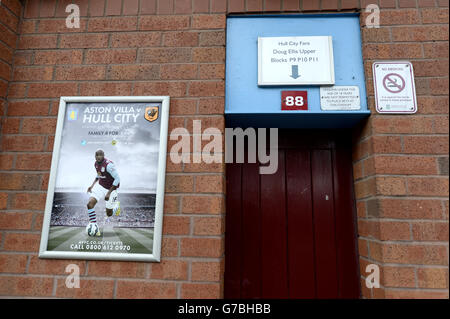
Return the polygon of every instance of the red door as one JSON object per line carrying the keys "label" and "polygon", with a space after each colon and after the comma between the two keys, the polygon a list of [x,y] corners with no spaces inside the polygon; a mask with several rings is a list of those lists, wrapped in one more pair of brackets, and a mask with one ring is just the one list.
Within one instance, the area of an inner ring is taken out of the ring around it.
{"label": "red door", "polygon": [[279,130],[278,171],[272,175],[259,175],[259,164],[227,164],[226,235],[225,262],[225,298],[359,298],[359,271],[357,258],[356,221],[353,188],[351,151],[351,136],[345,132],[320,132],[301,130]]}

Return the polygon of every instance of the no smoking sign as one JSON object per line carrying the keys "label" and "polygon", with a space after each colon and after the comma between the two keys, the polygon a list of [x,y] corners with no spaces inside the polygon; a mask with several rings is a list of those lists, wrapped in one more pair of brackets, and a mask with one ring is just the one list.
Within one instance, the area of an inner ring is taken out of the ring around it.
{"label": "no smoking sign", "polygon": [[407,61],[397,61],[393,62],[375,62],[373,65],[373,69],[375,96],[376,109],[378,113],[402,114],[407,113],[411,114],[417,112],[417,105],[414,78],[413,67],[411,63]]}

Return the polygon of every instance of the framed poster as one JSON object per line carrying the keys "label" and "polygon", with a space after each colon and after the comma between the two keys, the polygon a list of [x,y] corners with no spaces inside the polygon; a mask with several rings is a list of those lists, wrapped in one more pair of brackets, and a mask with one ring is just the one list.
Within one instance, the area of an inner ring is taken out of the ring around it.
{"label": "framed poster", "polygon": [[60,102],[41,240],[39,258],[48,258],[112,260],[160,261],[161,249],[166,156],[169,109],[169,97],[161,96],[147,97],[61,97]]}

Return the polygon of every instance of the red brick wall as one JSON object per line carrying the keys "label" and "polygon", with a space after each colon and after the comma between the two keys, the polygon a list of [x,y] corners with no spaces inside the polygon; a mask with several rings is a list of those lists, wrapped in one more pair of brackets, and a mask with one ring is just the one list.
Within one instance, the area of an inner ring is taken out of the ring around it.
{"label": "red brick wall", "polygon": [[9,84],[12,78],[12,71],[14,51],[16,47],[18,36],[19,23],[22,9],[20,2],[13,0],[4,0],[0,2],[0,116],[2,119],[6,112],[7,104],[6,97]]}
{"label": "red brick wall", "polygon": [[[115,297],[179,298],[223,296],[224,230],[224,165],[189,164],[175,165],[168,161],[167,169],[162,263],[39,260],[37,256],[59,95],[171,95],[170,129],[179,126],[192,127],[192,119],[203,119],[203,127],[214,126],[223,129],[224,95],[225,25],[226,13],[362,11],[367,4],[374,3],[381,6],[381,28],[366,29],[362,13],[363,50],[366,67],[367,87],[372,117],[355,130],[354,164],[355,194],[357,200],[362,293],[364,298],[448,297],[448,1],[434,0],[277,0],[126,0],[123,6],[121,0],[77,0],[82,14],[81,29],[68,31],[64,25],[66,0],[28,0],[25,5],[12,72],[10,58],[2,53],[0,59],[6,62],[10,78],[7,105],[3,102],[0,166],[0,296]],[[404,59],[414,62],[419,111],[416,115],[379,115],[374,112],[373,86],[370,66],[373,60]],[[81,285],[90,289],[67,289],[64,285],[66,265],[72,261],[81,266]],[[375,263],[381,267],[381,288],[368,290],[365,285],[365,265]],[[2,0],[3,5],[19,8],[17,0]],[[1,34],[0,46],[7,42]],[[1,32],[7,22],[0,21]],[[9,39],[11,49],[16,42]]]}
{"label": "red brick wall", "polygon": [[[373,114],[360,132],[354,153],[354,172],[358,210],[359,246],[361,274],[365,275],[366,264],[374,263],[381,267],[381,288],[369,290],[361,281],[363,296],[369,298],[448,298],[448,238],[448,196],[449,192],[448,175],[449,130],[448,123],[449,104],[448,91],[449,77],[448,43],[449,28],[448,1],[410,0],[386,1],[380,0],[381,14],[381,27],[377,29],[362,28],[363,36],[363,48],[370,108]],[[374,110],[374,98],[371,66],[374,60],[390,60],[411,60],[414,66],[418,111],[415,115],[379,115]],[[366,15],[362,15],[361,19],[362,25]],[[371,4],[378,1],[364,1]]]}

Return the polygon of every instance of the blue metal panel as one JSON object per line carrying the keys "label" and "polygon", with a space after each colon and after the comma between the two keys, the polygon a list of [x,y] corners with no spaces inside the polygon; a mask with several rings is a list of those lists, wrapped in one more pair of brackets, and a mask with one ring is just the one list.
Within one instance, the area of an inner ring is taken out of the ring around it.
{"label": "blue metal panel", "polygon": [[[362,54],[359,18],[358,14],[327,14],[320,15],[251,16],[243,16],[229,17],[227,21],[226,102],[225,111],[228,124],[246,126],[249,120],[258,126],[277,127],[306,127],[315,128],[350,127],[371,113],[367,109],[367,102]],[[361,111],[321,111],[320,106],[319,86],[258,87],[257,83],[258,69],[257,37],[314,36],[328,36],[332,36],[333,44],[336,85],[358,86],[360,90],[361,102]],[[281,94],[282,90],[308,90],[308,111],[281,111]]]}

